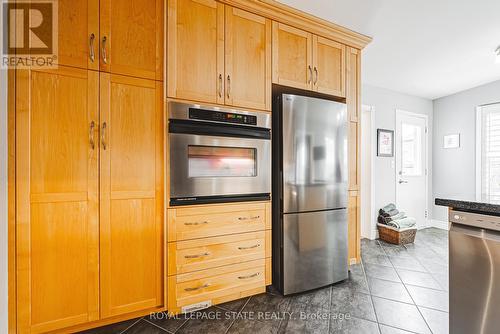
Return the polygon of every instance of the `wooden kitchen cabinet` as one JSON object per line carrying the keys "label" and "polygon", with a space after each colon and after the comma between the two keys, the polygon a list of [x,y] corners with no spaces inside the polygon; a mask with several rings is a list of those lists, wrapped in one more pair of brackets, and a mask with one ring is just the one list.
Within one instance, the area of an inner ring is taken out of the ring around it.
{"label": "wooden kitchen cabinet", "polygon": [[168,76],[167,95],[173,98],[186,99],[202,102],[222,104],[239,107],[266,110],[271,110],[271,20],[215,1],[185,0],[170,0],[168,10]]}
{"label": "wooden kitchen cabinet", "polygon": [[17,158],[16,169],[17,299],[18,333],[45,332],[99,319],[99,261],[98,182],[98,72],[82,69],[60,66],[54,70],[17,70],[16,75],[16,146]]}
{"label": "wooden kitchen cabinet", "polygon": [[313,38],[313,90],[322,93],[341,97],[345,97],[345,46],[341,44],[316,35]]}
{"label": "wooden kitchen cabinet", "polygon": [[225,66],[226,90],[225,104],[234,106],[266,110],[271,110],[271,20],[262,17],[239,9],[226,6],[225,11]]}
{"label": "wooden kitchen cabinet", "polygon": [[163,76],[163,6],[164,0],[142,0],[138,1],[122,0],[100,0],[100,38],[97,42],[100,50],[100,67],[101,71],[155,80],[162,80]]}
{"label": "wooden kitchen cabinet", "polygon": [[350,264],[359,263],[361,258],[360,249],[360,195],[359,191],[349,191],[348,206],[348,258]]}
{"label": "wooden kitchen cabinet", "polygon": [[273,74],[272,81],[277,84],[287,86],[308,90],[312,89],[312,45],[312,34],[308,32],[277,22],[273,22]]}
{"label": "wooden kitchen cabinet", "polygon": [[167,95],[171,97],[211,103],[224,104],[224,4],[211,0],[168,0],[168,41],[167,60],[168,64],[167,73],[168,78],[167,89]]}
{"label": "wooden kitchen cabinet", "polygon": [[100,83],[101,95],[100,190],[100,221],[101,317],[107,317],[160,306],[163,302],[163,211],[163,116],[162,84],[156,81],[102,73]]}
{"label": "wooden kitchen cabinet", "polygon": [[57,64],[80,68],[98,70],[99,66],[99,0],[60,0],[58,3],[58,29],[57,33],[58,43],[58,52],[56,62]]}
{"label": "wooden kitchen cabinet", "polygon": [[342,44],[278,22],[273,22],[273,83],[285,86],[314,91],[325,94],[341,97],[345,97],[345,46]]}

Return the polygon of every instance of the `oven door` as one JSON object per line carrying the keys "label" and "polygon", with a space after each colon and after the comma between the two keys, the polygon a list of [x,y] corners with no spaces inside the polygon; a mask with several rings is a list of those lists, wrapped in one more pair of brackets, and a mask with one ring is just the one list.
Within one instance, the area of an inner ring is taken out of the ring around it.
{"label": "oven door", "polygon": [[262,138],[252,138],[252,131],[247,131],[237,136],[229,136],[228,132],[236,135],[241,129],[228,127],[222,131],[211,131],[209,125],[198,129],[197,134],[185,133],[190,131],[170,127],[170,205],[183,205],[252,200],[266,200],[270,199],[271,179],[271,140]]}

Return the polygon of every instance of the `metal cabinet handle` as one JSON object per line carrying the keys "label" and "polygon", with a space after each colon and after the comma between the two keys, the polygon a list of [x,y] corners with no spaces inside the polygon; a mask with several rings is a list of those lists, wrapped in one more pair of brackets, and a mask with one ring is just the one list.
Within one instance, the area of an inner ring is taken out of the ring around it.
{"label": "metal cabinet handle", "polygon": [[309,72],[309,77],[307,81],[308,84],[310,84],[312,80],[313,75],[312,68],[309,64],[308,68]]}
{"label": "metal cabinet handle", "polygon": [[400,180],[399,179],[399,184],[408,183],[408,181]]}
{"label": "metal cabinet handle", "polygon": [[108,62],[107,58],[106,47],[107,38],[105,35],[102,39],[102,57],[104,64],[107,64]]}
{"label": "metal cabinet handle", "polygon": [[183,256],[187,259],[191,259],[198,258],[206,256],[209,256],[210,254],[209,252],[206,252],[201,254],[187,255]]}
{"label": "metal cabinet handle", "polygon": [[243,280],[243,279],[247,279],[259,276],[261,274],[258,272],[251,275],[245,276],[238,276],[238,279]]}
{"label": "metal cabinet handle", "polygon": [[245,247],[238,247],[239,250],[244,250],[253,249],[261,246],[259,245],[261,244],[256,244],[256,245]]}
{"label": "metal cabinet handle", "polygon": [[250,217],[239,217],[238,220],[243,221],[247,220],[251,220],[260,218],[260,216],[254,216]]}
{"label": "metal cabinet handle", "polygon": [[229,74],[227,77],[227,97],[230,98],[231,83],[231,79]]}
{"label": "metal cabinet handle", "polygon": [[105,133],[107,126],[106,122],[105,121],[102,125],[101,134],[101,141],[103,149],[106,150],[107,146],[105,139]]}
{"label": "metal cabinet handle", "polygon": [[206,283],[208,284],[205,284],[201,286],[193,288],[185,288],[184,290],[189,292],[190,291],[195,291],[206,288],[210,286],[210,284]]}
{"label": "metal cabinet handle", "polygon": [[94,62],[95,60],[94,41],[95,39],[95,35],[93,32],[90,36],[89,43],[89,55],[91,62]]}
{"label": "metal cabinet handle", "polygon": [[222,98],[222,97],[223,91],[222,93],[223,87],[223,79],[222,74],[219,74],[219,97]]}
{"label": "metal cabinet handle", "polygon": [[95,126],[95,122],[93,121],[91,121],[89,129],[89,140],[92,151],[93,150],[95,149],[94,131]]}
{"label": "metal cabinet handle", "polygon": [[198,225],[202,225],[207,224],[210,222],[208,221],[205,221],[201,222],[188,222],[184,223],[184,225],[189,226]]}
{"label": "metal cabinet handle", "polygon": [[317,67],[314,67],[315,76],[314,85],[316,85],[318,81],[319,72],[318,71]]}

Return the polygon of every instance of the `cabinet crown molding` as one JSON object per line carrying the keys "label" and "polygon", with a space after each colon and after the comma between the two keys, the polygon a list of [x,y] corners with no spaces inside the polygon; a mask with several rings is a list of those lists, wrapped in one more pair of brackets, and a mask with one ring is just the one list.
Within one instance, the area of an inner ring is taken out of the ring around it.
{"label": "cabinet crown molding", "polygon": [[372,41],[371,37],[356,32],[331,22],[293,8],[287,5],[278,2],[274,0],[219,0],[220,2],[258,14],[278,22],[293,26],[326,38],[334,40],[358,49],[362,49]]}

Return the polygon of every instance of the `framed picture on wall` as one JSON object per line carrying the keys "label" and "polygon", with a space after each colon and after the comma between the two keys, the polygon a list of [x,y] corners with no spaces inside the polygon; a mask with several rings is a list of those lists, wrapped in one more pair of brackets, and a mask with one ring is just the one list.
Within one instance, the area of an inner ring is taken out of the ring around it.
{"label": "framed picture on wall", "polygon": [[452,134],[448,135],[445,135],[443,138],[443,147],[444,149],[459,148],[460,146],[460,134]]}
{"label": "framed picture on wall", "polygon": [[393,130],[381,129],[377,129],[377,156],[384,157],[393,157],[394,155],[394,132]]}

